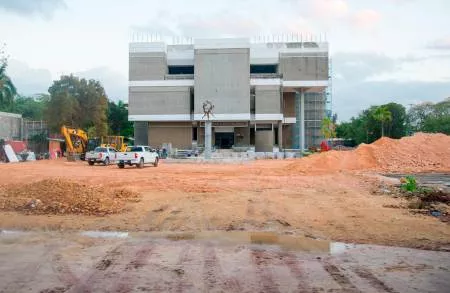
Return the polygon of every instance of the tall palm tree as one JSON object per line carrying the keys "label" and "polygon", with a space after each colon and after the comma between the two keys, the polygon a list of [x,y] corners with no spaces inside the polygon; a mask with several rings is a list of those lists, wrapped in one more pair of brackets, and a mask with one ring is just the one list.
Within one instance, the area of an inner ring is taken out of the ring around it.
{"label": "tall palm tree", "polygon": [[11,105],[17,93],[16,87],[15,87],[10,78],[6,74],[6,70],[7,64],[8,63],[4,62],[0,65],[0,106],[7,106]]}
{"label": "tall palm tree", "polygon": [[392,114],[387,107],[383,106],[378,106],[380,107],[377,107],[373,114],[373,118],[378,121],[381,122],[381,136],[384,137],[384,122],[387,122],[392,121]]}

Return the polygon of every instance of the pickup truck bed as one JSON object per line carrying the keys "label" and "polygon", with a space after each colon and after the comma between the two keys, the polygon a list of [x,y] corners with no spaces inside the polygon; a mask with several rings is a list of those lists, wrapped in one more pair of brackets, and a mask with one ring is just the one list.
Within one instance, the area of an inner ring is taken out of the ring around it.
{"label": "pickup truck bed", "polygon": [[117,164],[119,168],[123,168],[127,165],[130,166],[134,165],[139,168],[143,168],[145,164],[151,164],[157,168],[159,161],[159,157],[157,153],[153,151],[150,147],[146,146],[129,146],[126,152],[122,152],[116,153],[115,159]]}
{"label": "pickup truck bed", "polygon": [[111,162],[115,160],[116,154],[116,150],[112,148],[108,147],[96,147],[94,151],[88,152],[86,154],[85,159],[88,163],[88,164],[92,166],[96,163],[102,163],[105,165],[109,165],[110,163]]}

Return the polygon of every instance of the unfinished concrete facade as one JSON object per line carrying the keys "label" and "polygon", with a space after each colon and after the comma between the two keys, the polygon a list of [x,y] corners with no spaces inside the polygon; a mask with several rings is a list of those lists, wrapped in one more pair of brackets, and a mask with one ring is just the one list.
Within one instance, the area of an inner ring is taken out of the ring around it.
{"label": "unfinished concrete facade", "polygon": [[0,139],[7,140],[21,140],[23,136],[23,120],[21,114],[17,114],[4,112],[0,112]]}
{"label": "unfinished concrete facade", "polygon": [[326,91],[329,83],[328,62],[328,44],[324,43],[293,41],[252,42],[248,39],[201,39],[185,44],[169,45],[163,42],[144,42],[130,43],[129,52],[129,120],[135,122],[135,136],[137,144],[149,144],[155,147],[170,143],[173,147],[185,149],[204,145],[204,121],[202,105],[207,99],[214,104],[212,143],[217,148],[225,148],[254,146],[258,150],[269,151],[270,145],[285,149],[302,149],[319,145],[321,140],[320,127],[321,121],[325,115]]}

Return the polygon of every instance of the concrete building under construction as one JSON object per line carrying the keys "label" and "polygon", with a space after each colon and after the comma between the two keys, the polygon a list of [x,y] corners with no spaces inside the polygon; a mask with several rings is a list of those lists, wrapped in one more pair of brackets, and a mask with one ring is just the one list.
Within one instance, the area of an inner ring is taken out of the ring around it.
{"label": "concrete building under construction", "polygon": [[136,143],[157,146],[168,143],[177,148],[189,149],[196,145],[204,146],[204,125],[202,105],[207,99],[214,104],[212,143],[216,148],[223,148],[255,146],[256,151],[271,151],[275,147],[282,149],[303,149],[320,144],[322,139],[320,131],[321,122],[325,114],[327,96],[326,92],[329,85],[329,59],[328,44],[324,42],[303,41],[285,38],[285,40],[255,41],[248,39],[198,39],[187,42],[170,44],[160,41],[133,42],[129,44],[129,120],[134,122]]}

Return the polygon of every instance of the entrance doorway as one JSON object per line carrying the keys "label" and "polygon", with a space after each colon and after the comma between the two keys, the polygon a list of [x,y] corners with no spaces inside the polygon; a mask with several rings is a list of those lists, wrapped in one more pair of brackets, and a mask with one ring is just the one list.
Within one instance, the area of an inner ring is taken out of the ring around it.
{"label": "entrance doorway", "polygon": [[220,149],[231,149],[234,144],[234,133],[232,132],[216,132],[215,135],[215,146]]}

